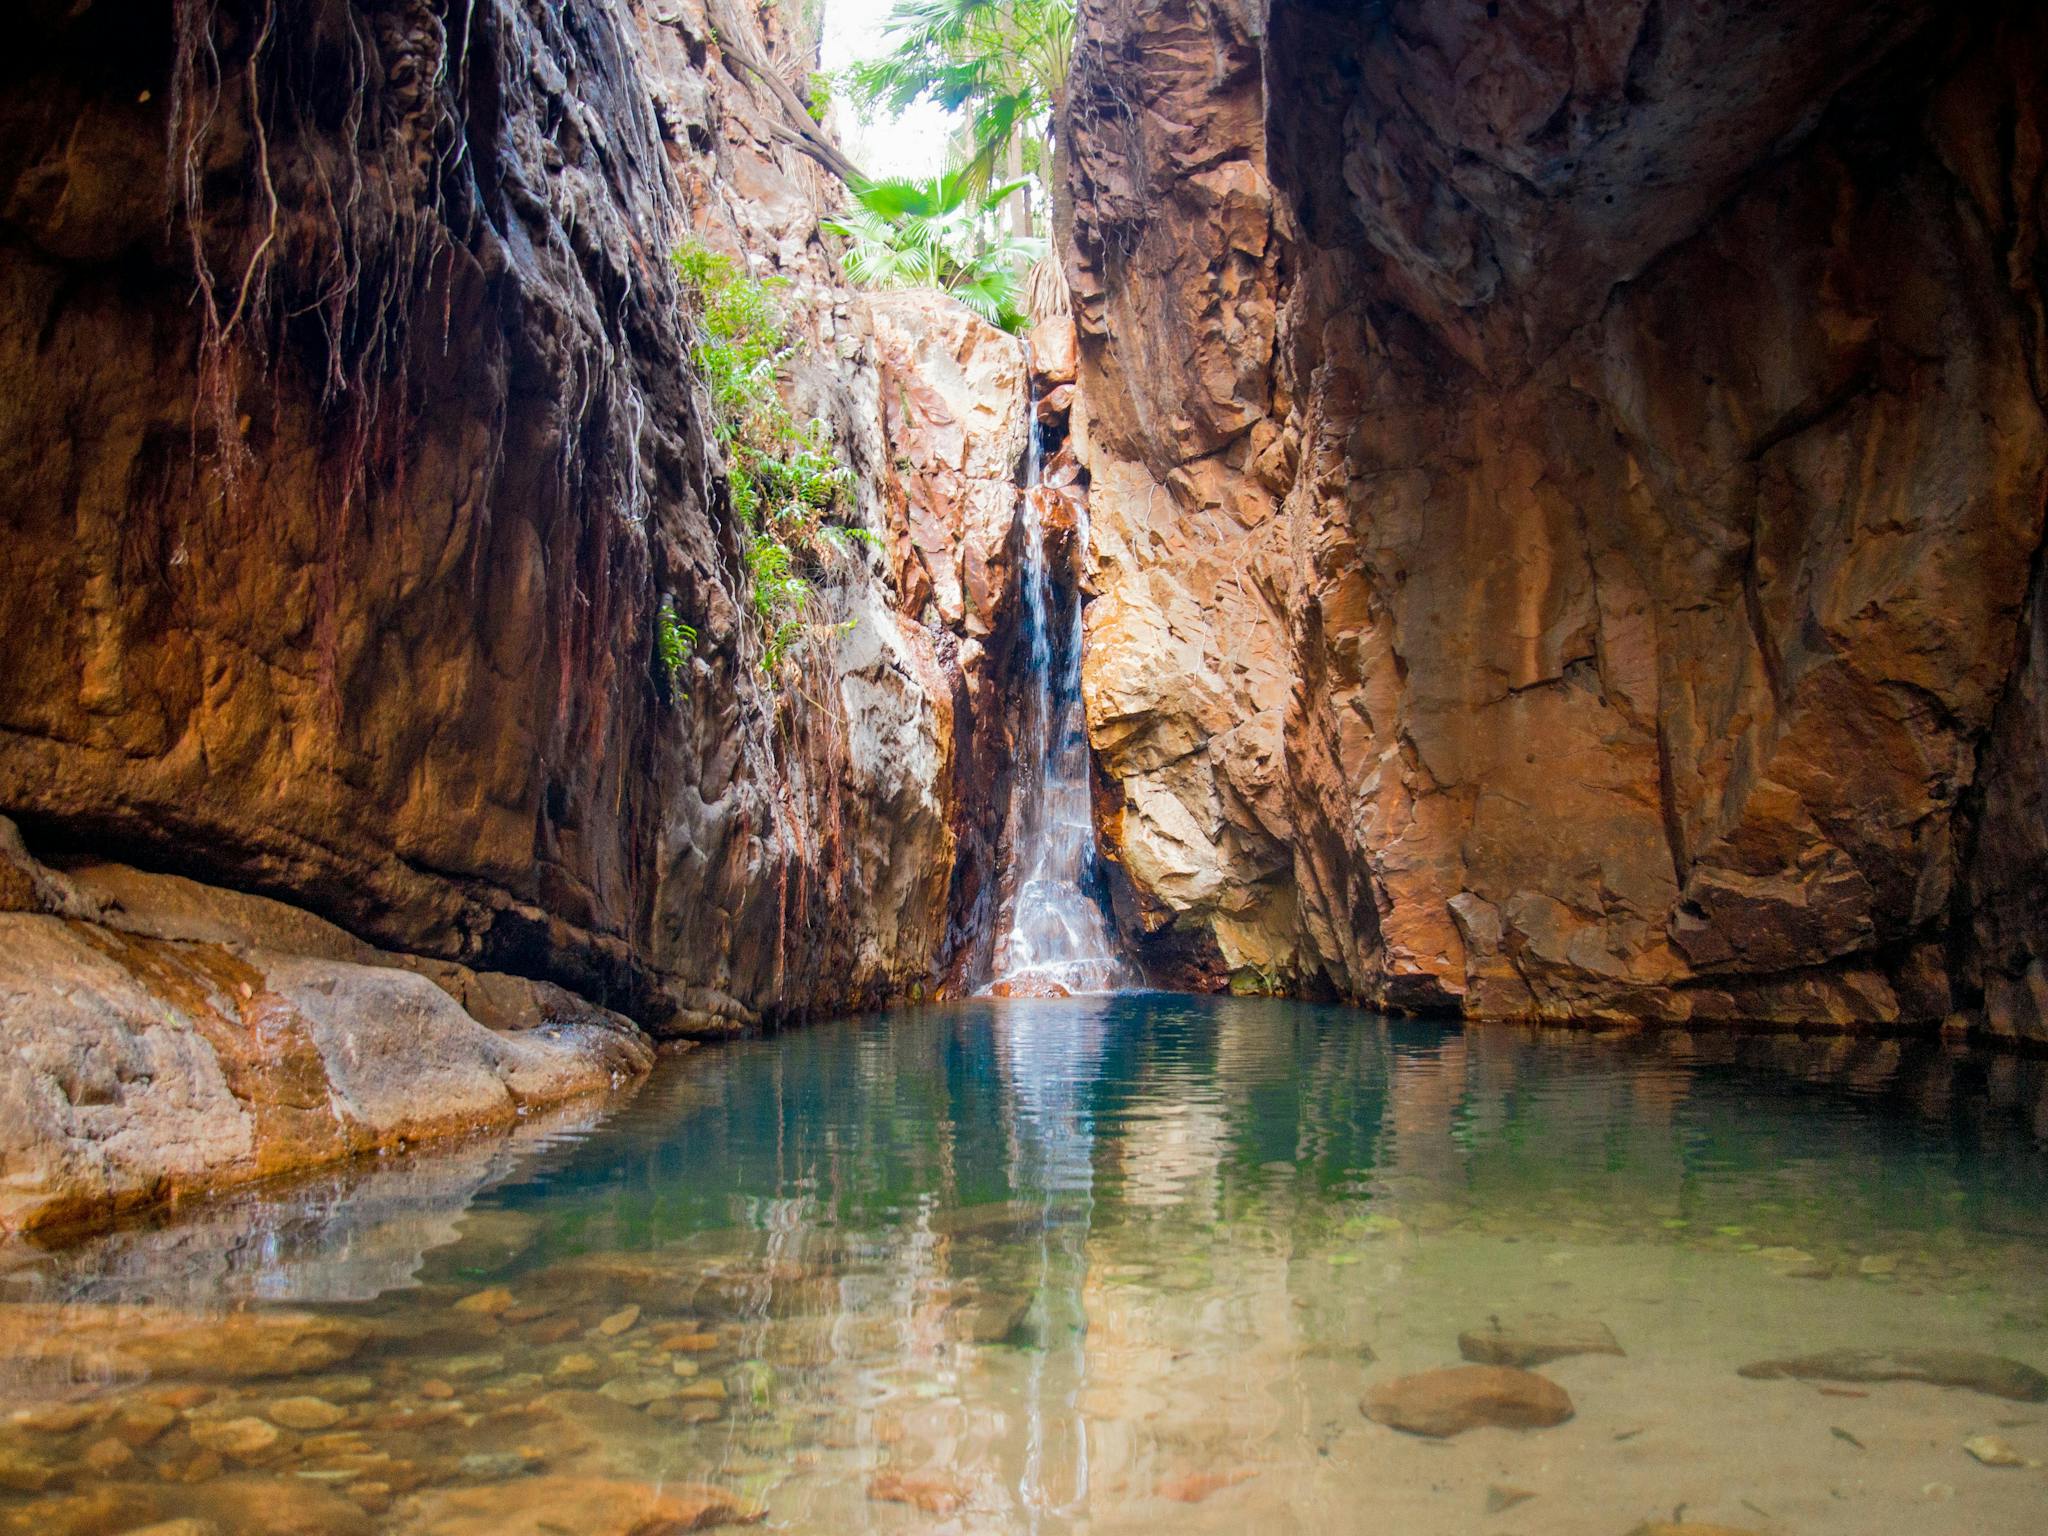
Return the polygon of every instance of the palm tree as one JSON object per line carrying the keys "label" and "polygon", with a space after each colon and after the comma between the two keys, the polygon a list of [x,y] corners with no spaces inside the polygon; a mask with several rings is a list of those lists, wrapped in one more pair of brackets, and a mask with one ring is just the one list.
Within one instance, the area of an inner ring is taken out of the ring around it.
{"label": "palm tree", "polygon": [[[889,54],[853,65],[848,78],[854,94],[867,105],[899,113],[923,99],[966,115],[968,138],[961,169],[978,190],[990,189],[999,178],[1047,177],[1046,135],[1067,74],[1074,34],[1074,0],[899,0],[884,25]],[[1011,232],[1026,235],[1031,230],[1030,199],[1020,186],[1012,189]]]}
{"label": "palm tree", "polygon": [[928,179],[889,179],[854,186],[855,206],[824,222],[827,229],[851,241],[845,257],[846,274],[858,283],[875,286],[925,286],[947,291],[991,323],[1016,332],[1027,322],[1020,301],[1021,275],[1045,245],[1042,240],[991,233],[988,226],[1000,202],[1023,188],[1022,181],[978,191],[969,173],[963,170]]}

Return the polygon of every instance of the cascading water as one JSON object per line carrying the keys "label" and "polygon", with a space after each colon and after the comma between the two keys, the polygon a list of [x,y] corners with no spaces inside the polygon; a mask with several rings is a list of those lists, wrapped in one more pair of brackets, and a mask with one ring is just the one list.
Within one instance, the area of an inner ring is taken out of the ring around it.
{"label": "cascading water", "polygon": [[[1081,697],[1082,624],[1079,601],[1066,604],[1067,619],[1056,636],[1054,618],[1059,609],[1053,571],[1046,556],[1040,488],[1043,454],[1034,382],[1030,402],[1026,483],[1022,501],[1024,619],[1029,647],[1029,671],[1018,723],[1010,819],[1013,881],[999,926],[991,986],[1054,983],[1070,992],[1109,992],[1133,984],[1131,970],[1116,952],[1101,902],[1089,784],[1090,766]],[[1085,510],[1077,512],[1077,541],[1085,549],[1087,528]]]}

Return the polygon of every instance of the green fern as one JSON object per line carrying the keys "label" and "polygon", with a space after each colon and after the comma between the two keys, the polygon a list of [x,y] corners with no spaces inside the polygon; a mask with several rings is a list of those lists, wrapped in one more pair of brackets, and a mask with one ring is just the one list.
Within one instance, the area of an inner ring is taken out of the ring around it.
{"label": "green fern", "polygon": [[699,631],[679,618],[673,597],[664,595],[658,610],[655,637],[656,661],[671,690],[676,691],[678,697],[688,697],[679,690],[681,675],[697,644]]}
{"label": "green fern", "polygon": [[813,590],[807,573],[819,568],[827,552],[844,547],[827,518],[852,503],[854,472],[840,458],[828,424],[818,418],[800,424],[781,397],[780,378],[784,365],[799,349],[783,308],[784,282],[752,278],[736,260],[692,240],[673,259],[691,308],[691,364],[712,399],[712,432],[726,452],[728,496],[733,515],[746,532],[747,602],[762,640],[761,666],[771,682],[807,631],[804,618]]}

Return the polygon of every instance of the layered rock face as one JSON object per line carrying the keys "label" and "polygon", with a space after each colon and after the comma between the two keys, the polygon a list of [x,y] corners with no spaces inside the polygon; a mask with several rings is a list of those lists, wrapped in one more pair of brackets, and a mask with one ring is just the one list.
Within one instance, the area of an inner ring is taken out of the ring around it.
{"label": "layered rock face", "polygon": [[[882,323],[835,281],[816,223],[842,194],[793,144],[772,90],[738,61],[778,58],[776,25],[689,5],[485,3],[455,31],[413,0],[332,0],[286,20],[261,4],[146,5],[34,5],[3,98],[9,574],[0,601],[13,664],[0,684],[0,801],[40,851],[111,853],[299,901],[380,945],[559,980],[649,1022],[697,1027],[875,999],[937,976],[945,961],[954,848],[954,712],[966,690],[950,652],[972,633],[956,601],[902,618],[884,559],[857,546],[815,577],[816,666],[802,690],[764,687],[744,603],[740,531],[725,510],[666,254],[687,231],[785,279],[809,342],[792,385],[798,412],[827,419],[862,478],[857,522],[888,531],[899,459],[924,449],[884,438],[880,348],[997,348],[1004,340],[933,300],[883,306]],[[970,385],[978,421],[948,419],[962,500],[1006,493],[1021,446],[1022,371]],[[664,598],[700,641],[672,687],[655,660],[655,617]]]}
{"label": "layered rock face", "polygon": [[[775,8],[689,0],[492,0],[451,8],[421,0],[32,1],[0,80],[0,450],[10,491],[1,514],[0,806],[56,880],[116,861],[286,902],[310,951],[233,930],[228,939],[118,926],[20,878],[0,897],[0,930],[34,936],[0,958],[0,1028],[39,1042],[5,1090],[22,1115],[0,1161],[21,1198],[0,1220],[285,1168],[496,1114],[622,1070],[606,1034],[544,1091],[488,992],[561,987],[593,1018],[614,1010],[654,1033],[706,1035],[940,988],[960,967],[1001,818],[982,675],[1004,628],[1026,389],[1017,345],[939,296],[860,296],[843,286],[818,224],[844,198],[788,88],[812,44]],[[798,420],[824,420],[857,485],[842,520],[871,536],[818,557],[800,662],[771,684],[748,607],[747,532],[732,512],[669,253],[693,237],[777,281],[804,343],[785,381]],[[402,1053],[456,1050],[466,1085],[439,1119],[420,1103],[300,1125],[271,1111],[351,1095],[321,1033],[363,1027]],[[176,1093],[212,1104],[224,1129],[205,1149],[148,1145]],[[231,1060],[258,1013],[281,1029],[279,1065]],[[664,610],[697,633],[674,676],[658,652]]]}
{"label": "layered rock face", "polygon": [[1111,834],[1151,927],[1206,933],[1237,978],[1468,1015],[1893,1024],[1975,1013],[1997,1028],[2041,1029],[2044,843],[2033,587],[2048,462],[2041,376],[2044,26],[2030,7],[1828,6],[1728,11],[1463,2],[1343,8],[1086,0],[1069,104],[1073,269],[1103,594],[1090,616],[1090,726],[1124,806]]}
{"label": "layered rock face", "polygon": [[57,1226],[439,1136],[511,1128],[533,1110],[610,1090],[648,1071],[654,1051],[632,1022],[547,983],[379,950],[290,905],[115,865],[84,865],[66,875],[37,864],[0,819],[0,1031],[0,1231]]}

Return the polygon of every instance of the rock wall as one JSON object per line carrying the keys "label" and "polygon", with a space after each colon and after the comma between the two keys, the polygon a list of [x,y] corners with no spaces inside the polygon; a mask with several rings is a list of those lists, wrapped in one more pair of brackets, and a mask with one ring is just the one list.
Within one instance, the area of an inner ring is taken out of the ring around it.
{"label": "rock wall", "polygon": [[[712,1032],[938,985],[959,945],[955,860],[991,819],[963,778],[973,710],[958,650],[977,634],[956,604],[899,601],[901,563],[855,545],[814,573],[813,635],[799,682],[767,687],[746,615],[741,544],[690,365],[668,253],[687,231],[786,281],[809,343],[790,380],[794,405],[828,420],[860,475],[855,525],[910,537],[899,464],[926,451],[915,427],[884,421],[884,353],[993,354],[1009,343],[937,300],[870,303],[841,286],[817,225],[843,194],[803,150],[768,75],[804,67],[779,11],[673,0],[481,0],[453,22],[426,0],[34,1],[0,80],[0,451],[7,479],[0,613],[12,663],[0,679],[0,806],[48,859],[119,858],[295,901],[383,948],[558,981],[663,1031]],[[988,502],[1014,481],[1024,396],[1016,364],[972,383],[974,420],[933,395],[955,440],[947,495]],[[699,631],[697,653],[672,687],[654,656],[662,600]],[[988,507],[954,523],[987,542]]]}
{"label": "rock wall", "polygon": [[2048,461],[2042,399],[2043,24],[2031,7],[1815,6],[1727,11],[1462,0],[1367,7],[1085,0],[1069,103],[1071,249],[1102,596],[1090,612],[1090,728],[1123,810],[1108,832],[1149,928],[1198,937],[1237,980],[1474,1015],[1903,1024],[1963,1015],[2038,1034],[2043,1013],[2043,731],[2033,597]]}
{"label": "rock wall", "polygon": [[27,856],[11,823],[0,818],[0,1211],[0,1233],[73,1225],[170,1199],[462,1133],[510,1131],[535,1110],[617,1089],[648,1071],[654,1051],[632,1022],[547,983],[377,950],[299,908],[170,876],[99,863],[55,872]]}
{"label": "rock wall", "polygon": [[[1018,346],[939,295],[857,295],[844,285],[819,221],[843,201],[829,137],[794,105],[818,16],[716,0],[294,0],[30,0],[0,80],[0,624],[0,932],[0,1227],[46,1224],[480,1124],[635,1075],[650,1058],[633,1030],[705,1036],[957,986],[986,907],[1002,814],[1000,690],[986,679],[1011,630],[1013,529],[1027,396]],[[798,419],[822,418],[856,477],[848,540],[803,571],[814,589],[796,665],[770,681],[748,605],[745,556],[669,256],[689,236],[777,282],[803,341],[783,381]],[[699,636],[673,678],[656,651],[664,605]]]}

